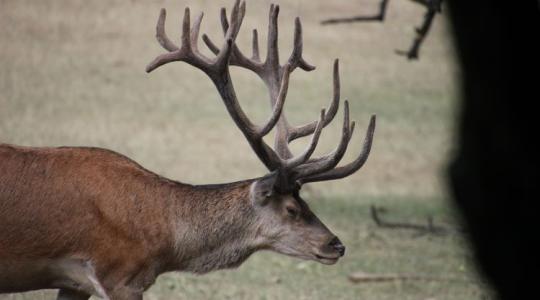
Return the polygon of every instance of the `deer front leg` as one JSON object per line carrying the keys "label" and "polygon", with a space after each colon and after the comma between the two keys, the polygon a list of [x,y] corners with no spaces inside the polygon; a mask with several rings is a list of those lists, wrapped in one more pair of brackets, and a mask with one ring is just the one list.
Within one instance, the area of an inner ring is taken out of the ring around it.
{"label": "deer front leg", "polygon": [[131,289],[133,288],[125,287],[120,287],[122,288],[117,288],[112,292],[110,294],[110,299],[113,300],[141,300],[143,299],[143,295],[142,291],[138,291]]}
{"label": "deer front leg", "polygon": [[86,300],[90,298],[90,295],[84,293],[71,290],[67,289],[60,289],[58,295],[56,299],[59,300]]}
{"label": "deer front leg", "polygon": [[87,260],[71,258],[66,258],[49,263],[49,272],[55,279],[53,286],[60,288],[57,299],[61,300],[68,299],[88,299],[90,295],[95,295],[103,299],[109,299],[96,275],[94,267],[91,261]]}

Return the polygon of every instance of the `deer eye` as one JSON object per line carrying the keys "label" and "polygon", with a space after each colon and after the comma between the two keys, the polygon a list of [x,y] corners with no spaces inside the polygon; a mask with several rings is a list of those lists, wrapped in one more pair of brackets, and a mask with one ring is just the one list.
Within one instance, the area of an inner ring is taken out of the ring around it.
{"label": "deer eye", "polygon": [[298,216],[299,212],[296,208],[291,207],[287,207],[286,209],[289,216],[289,217],[294,218],[296,218]]}

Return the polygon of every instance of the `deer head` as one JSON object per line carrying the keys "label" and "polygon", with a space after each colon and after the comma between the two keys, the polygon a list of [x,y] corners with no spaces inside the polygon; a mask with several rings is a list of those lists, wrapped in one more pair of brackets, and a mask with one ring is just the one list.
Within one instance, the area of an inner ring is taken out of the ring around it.
{"label": "deer head", "polygon": [[[246,57],[235,43],[245,12],[245,2],[236,2],[228,19],[225,9],[221,9],[221,22],[226,40],[221,47],[216,46],[207,35],[203,35],[202,39],[216,57],[208,57],[199,52],[197,44],[203,14],[198,15],[192,26],[190,19],[190,9],[186,8],[182,28],[181,45],[177,46],[167,36],[164,29],[166,11],[162,9],[158,20],[156,37],[158,41],[168,52],[160,55],[148,65],[146,71],[150,72],[163,65],[175,61],[183,61],[203,71],[214,83],[230,116],[241,131],[255,153],[271,173],[254,181],[250,189],[249,200],[255,213],[252,222],[257,228],[260,247],[270,249],[284,254],[329,264],[334,263],[344,254],[345,248],[341,243],[311,211],[305,201],[300,198],[299,191],[303,184],[311,182],[339,179],[350,175],[360,169],[367,160],[371,147],[375,126],[375,116],[371,117],[362,150],[355,160],[343,166],[337,166],[346,151],[354,130],[354,122],[349,121],[349,104],[345,100],[341,139],[333,152],[321,157],[312,157],[323,128],[332,121],[338,110],[340,99],[340,85],[338,60],[334,62],[333,77],[333,98],[328,109],[322,109],[317,120],[301,126],[295,127],[289,124],[283,112],[284,103],[286,99],[290,75],[298,68],[308,71],[315,69],[302,58],[302,27],[299,18],[295,19],[294,46],[292,53],[284,65],[280,65],[278,49],[278,28],[277,23],[279,6],[272,4],[270,8],[266,59],[260,60],[257,31],[253,30],[253,51],[250,58]],[[229,71],[231,65],[251,70],[261,78],[267,87],[273,110],[267,121],[261,125],[254,124],[244,112],[238,102]],[[294,156],[289,148],[289,143],[296,139],[311,135],[310,143],[302,153]],[[274,127],[276,130],[274,148],[270,147],[263,139]]]}

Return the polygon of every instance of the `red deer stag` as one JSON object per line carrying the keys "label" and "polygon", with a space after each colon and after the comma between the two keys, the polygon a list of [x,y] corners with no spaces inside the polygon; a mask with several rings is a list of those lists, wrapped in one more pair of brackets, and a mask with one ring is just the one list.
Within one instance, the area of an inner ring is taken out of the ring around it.
{"label": "red deer stag", "polygon": [[[298,67],[307,71],[314,69],[302,57],[302,31],[299,19],[295,23],[294,49],[286,64],[281,66],[278,59],[277,30],[278,6],[270,6],[267,56],[264,62],[260,60],[257,42],[257,32],[253,31],[253,56],[248,58],[236,47],[235,40],[245,13],[245,3],[236,1],[229,20],[223,8],[220,14],[226,42],[219,49],[205,35],[203,39],[216,56],[211,59],[198,52],[197,43],[202,13],[191,26],[189,8],[185,10],[180,48],[170,41],[164,32],[165,10],[161,11],[157,26],[157,40],[168,52],[157,57],[147,68],[147,73],[172,61],[183,61],[204,71],[215,84],[228,112],[256,154],[270,171],[266,176],[234,183],[196,186],[169,180],[147,170],[128,158],[108,150],[93,148],[34,148],[0,144],[0,292],[16,292],[48,288],[59,288],[58,299],[88,299],[92,294],[107,299],[142,299],[142,294],[161,273],[172,271],[187,271],[201,274],[220,269],[237,267],[257,250],[272,250],[283,254],[333,265],[346,251],[340,241],[310,210],[299,194],[300,186],[305,183],[342,178],[356,172],[368,158],[375,126],[375,116],[371,118],[362,151],[352,163],[336,167],[346,150],[354,129],[354,122],[350,122],[347,101],[344,106],[344,117],[340,143],[334,151],[323,157],[311,158],[322,130],[335,116],[339,102],[339,81],[337,60],[334,66],[334,96],[328,111],[322,110],[317,121],[298,127],[290,126],[282,112],[291,73]],[[262,127],[250,121],[238,103],[229,72],[229,65],[244,67],[256,73],[267,86],[273,108],[271,115]],[[304,152],[297,156],[292,155],[287,144],[291,141],[310,134],[312,139]],[[275,149],[266,144],[262,138],[276,126]]]}

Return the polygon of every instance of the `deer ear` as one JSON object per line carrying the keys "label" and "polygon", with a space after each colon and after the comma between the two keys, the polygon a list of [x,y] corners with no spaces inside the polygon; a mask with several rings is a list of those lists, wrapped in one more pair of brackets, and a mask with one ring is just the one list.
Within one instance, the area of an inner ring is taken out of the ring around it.
{"label": "deer ear", "polygon": [[265,176],[252,183],[250,190],[250,198],[253,203],[259,205],[265,205],[268,201],[275,193],[274,187],[278,176],[277,172],[273,172]]}

